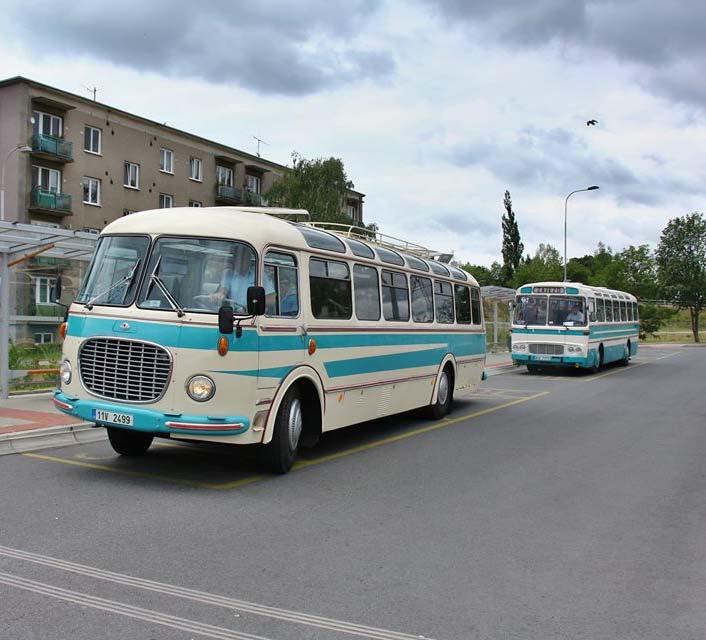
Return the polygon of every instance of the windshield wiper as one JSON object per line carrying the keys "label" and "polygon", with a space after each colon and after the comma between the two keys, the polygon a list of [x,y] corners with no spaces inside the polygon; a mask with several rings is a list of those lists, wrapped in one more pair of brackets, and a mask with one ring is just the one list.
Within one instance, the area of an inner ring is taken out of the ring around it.
{"label": "windshield wiper", "polygon": [[156,275],[160,264],[162,256],[160,256],[155,265],[150,276],[150,281],[157,285],[157,286],[180,318],[184,316],[185,312],[173,296],[161,279]]}
{"label": "windshield wiper", "polygon": [[137,271],[138,267],[142,259],[138,259],[129,274],[128,274],[106,290],[95,296],[84,304],[85,308],[91,310],[96,301],[123,284],[128,283],[124,294],[121,303],[124,303],[125,297],[132,283],[132,281]]}

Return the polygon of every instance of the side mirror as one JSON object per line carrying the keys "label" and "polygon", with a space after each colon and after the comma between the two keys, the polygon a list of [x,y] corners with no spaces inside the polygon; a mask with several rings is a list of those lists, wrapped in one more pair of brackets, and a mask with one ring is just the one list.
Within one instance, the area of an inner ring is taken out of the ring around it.
{"label": "side mirror", "polygon": [[58,275],[53,286],[51,287],[49,296],[50,302],[54,303],[58,303],[61,297],[62,291],[62,276]]}
{"label": "side mirror", "polygon": [[265,311],[265,291],[264,287],[258,286],[252,286],[247,288],[247,310],[249,315],[256,316],[264,315]]}
{"label": "side mirror", "polygon": [[233,334],[234,316],[233,308],[228,305],[224,305],[219,308],[218,317],[218,324],[220,333],[225,334]]}

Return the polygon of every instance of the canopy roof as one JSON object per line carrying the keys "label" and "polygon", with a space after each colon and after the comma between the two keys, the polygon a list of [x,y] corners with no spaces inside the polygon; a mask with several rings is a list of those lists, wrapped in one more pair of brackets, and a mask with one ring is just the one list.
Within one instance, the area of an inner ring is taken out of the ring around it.
{"label": "canopy roof", "polygon": [[40,254],[47,257],[87,260],[92,256],[98,238],[97,234],[66,229],[27,224],[8,222],[0,222],[0,253],[7,254],[10,262],[32,254]]}

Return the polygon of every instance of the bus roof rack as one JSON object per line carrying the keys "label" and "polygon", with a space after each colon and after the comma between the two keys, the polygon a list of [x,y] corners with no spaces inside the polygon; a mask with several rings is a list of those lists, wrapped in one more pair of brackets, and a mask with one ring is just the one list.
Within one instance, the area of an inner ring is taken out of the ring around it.
{"label": "bus roof rack", "polygon": [[389,249],[404,252],[426,259],[449,264],[453,257],[453,253],[444,253],[379,232],[379,231],[344,223],[320,222],[309,222],[303,223],[309,226],[325,230],[340,236],[356,239],[380,246]]}
{"label": "bus roof rack", "polygon": [[308,211],[304,209],[297,209],[278,207],[233,207],[240,211],[256,213],[261,213],[277,217],[292,218],[305,218],[306,220],[310,220],[310,215]]}

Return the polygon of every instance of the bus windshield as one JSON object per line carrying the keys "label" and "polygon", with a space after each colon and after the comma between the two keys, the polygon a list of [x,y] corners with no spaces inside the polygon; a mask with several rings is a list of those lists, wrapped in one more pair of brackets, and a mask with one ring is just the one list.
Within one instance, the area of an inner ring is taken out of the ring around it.
{"label": "bus windshield", "polygon": [[547,325],[547,296],[524,295],[522,296],[517,296],[514,312],[514,322],[517,324],[532,325]]}
{"label": "bus windshield", "polygon": [[255,284],[256,255],[252,248],[241,242],[200,238],[163,237],[156,240],[150,258],[138,300],[138,307],[152,309],[209,313],[215,313],[223,303],[233,307],[235,314],[247,314],[247,289]]}
{"label": "bus windshield", "polygon": [[574,326],[582,326],[586,324],[585,303],[583,299],[574,297],[550,296],[549,301],[549,312],[548,325],[562,325],[570,323]]}
{"label": "bus windshield", "polygon": [[150,242],[148,236],[105,236],[100,239],[86,278],[76,300],[78,303],[112,306],[129,306],[133,302],[140,278],[140,273],[144,268],[145,261]]}

